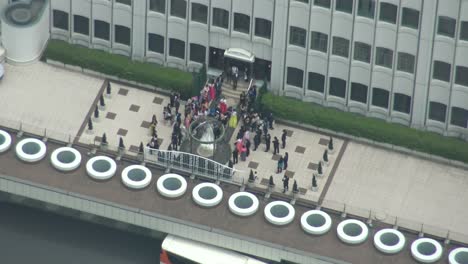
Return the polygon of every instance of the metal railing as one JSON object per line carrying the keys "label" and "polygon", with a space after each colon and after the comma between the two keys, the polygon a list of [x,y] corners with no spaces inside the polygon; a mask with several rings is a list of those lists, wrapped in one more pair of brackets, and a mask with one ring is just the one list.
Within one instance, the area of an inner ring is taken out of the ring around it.
{"label": "metal railing", "polygon": [[194,176],[210,179],[217,181],[222,181],[236,184],[237,185],[243,185],[247,182],[248,176],[246,172],[232,168],[207,158],[189,153],[177,151],[173,151],[154,149],[145,146],[144,153],[144,162],[155,164],[166,168],[172,170],[184,172]]}

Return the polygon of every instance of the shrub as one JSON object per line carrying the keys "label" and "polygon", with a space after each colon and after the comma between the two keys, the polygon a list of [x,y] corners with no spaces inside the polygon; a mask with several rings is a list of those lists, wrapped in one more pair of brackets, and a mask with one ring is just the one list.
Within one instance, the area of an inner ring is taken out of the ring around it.
{"label": "shrub", "polygon": [[435,133],[413,129],[402,125],[391,123],[378,119],[365,117],[354,113],[344,112],[331,108],[320,106],[316,104],[304,102],[294,99],[281,96],[276,96],[270,93],[267,93],[261,96],[261,102],[263,110],[273,112],[276,117],[307,124],[359,137],[367,138],[371,140],[391,144],[426,153],[464,162],[468,162],[468,143],[460,139],[443,136]]}
{"label": "shrub", "polygon": [[187,98],[194,94],[192,87],[192,74],[176,69],[159,66],[155,64],[150,63],[133,61],[129,58],[124,56],[112,54],[103,51],[92,49],[70,44],[66,42],[57,40],[50,40],[48,45],[44,53],[44,58],[62,62],[66,64],[78,66],[87,69],[128,80],[159,87],[163,89],[179,91],[182,97]]}

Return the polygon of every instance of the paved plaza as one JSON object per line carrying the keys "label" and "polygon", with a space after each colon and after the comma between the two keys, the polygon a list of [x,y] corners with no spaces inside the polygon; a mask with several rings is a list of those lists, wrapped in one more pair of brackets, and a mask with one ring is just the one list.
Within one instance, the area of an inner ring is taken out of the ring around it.
{"label": "paved plaza", "polygon": [[0,83],[0,125],[18,129],[21,121],[24,130],[42,136],[46,127],[49,137],[67,141],[68,136],[75,137],[88,112],[90,106],[95,99],[103,80],[52,66],[41,62],[37,62],[26,66],[13,66],[5,63],[5,76]]}
{"label": "paved plaza", "polygon": [[401,154],[350,141],[325,198],[329,200],[328,205],[335,205],[339,208],[345,202],[351,212],[365,212],[361,209],[369,209],[385,217],[385,221],[392,222],[395,216],[400,217],[399,223],[418,228],[417,223],[424,223],[427,229],[434,227],[443,233],[449,230],[462,233],[468,238],[468,211],[465,207],[468,203],[468,171]]}
{"label": "paved plaza", "polygon": [[[256,187],[266,189],[270,175],[273,175],[276,186],[274,192],[282,192],[282,178],[285,173],[290,177],[288,197],[292,198],[291,192],[294,180],[298,183],[301,198],[312,201],[323,200],[326,207],[342,210],[346,207],[347,212],[367,217],[370,211],[381,220],[392,224],[398,216],[398,222],[415,230],[419,230],[424,222],[424,230],[440,231],[437,235],[444,236],[449,229],[452,235],[459,233],[459,241],[468,238],[468,211],[464,209],[468,201],[468,171],[398,153],[334,138],[335,153],[329,156],[330,164],[324,168],[324,177],[317,177],[318,191],[311,191],[312,177],[327,145],[329,136],[277,123],[274,130],[270,131],[272,141],[275,135],[280,139],[282,130],[286,129],[288,134],[286,149],[280,149],[280,155],[289,152],[289,165],[287,171],[277,174],[276,169],[278,156],[273,156],[273,145],[268,153],[264,152],[266,144],[261,144],[257,151],[252,151],[246,161],[239,161],[234,168],[247,172],[251,169],[257,172]],[[100,93],[105,92],[103,88],[105,80],[50,66],[40,62],[25,66],[13,66],[6,64],[6,76],[0,84],[0,103],[2,107],[0,114],[0,125],[17,129],[21,121],[25,130],[42,136],[46,127],[50,137],[66,140],[67,135],[76,136],[96,107]],[[136,154],[140,142],[147,143],[150,138],[149,123],[154,113],[159,121],[157,129],[161,144],[161,149],[168,149],[172,125],[163,123],[162,116],[163,107],[169,103],[169,97],[112,82],[112,93],[110,98],[105,97],[106,108],[99,110],[100,115],[99,120],[94,119],[94,128],[92,134],[84,127],[79,139],[80,143],[89,144],[99,143],[101,135],[105,132],[110,146],[118,146],[119,137],[123,138],[128,154]],[[234,143],[235,131],[230,143]]]}

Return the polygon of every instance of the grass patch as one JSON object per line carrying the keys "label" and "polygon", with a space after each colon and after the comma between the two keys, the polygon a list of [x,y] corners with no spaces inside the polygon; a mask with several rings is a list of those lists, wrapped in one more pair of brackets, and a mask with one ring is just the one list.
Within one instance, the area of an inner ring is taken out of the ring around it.
{"label": "grass patch", "polygon": [[387,143],[430,154],[435,155],[449,159],[456,160],[468,163],[468,142],[459,139],[443,136],[435,133],[417,130],[397,124],[387,122],[383,120],[365,117],[354,113],[344,112],[338,110],[317,105],[282,96],[277,96],[270,93],[264,93],[261,98],[261,104],[264,111],[269,111],[273,112],[275,116],[280,118],[312,125],[331,130],[384,143]]}
{"label": "grass patch", "polygon": [[109,53],[102,51],[71,44],[58,40],[50,40],[44,54],[45,58],[61,62],[67,64],[77,66],[105,74],[115,76],[124,79],[154,86],[169,90],[179,91],[184,98],[192,96],[194,92],[193,85],[193,78],[192,73],[185,72],[177,69],[159,66],[155,64],[142,62],[133,61],[128,57]]}

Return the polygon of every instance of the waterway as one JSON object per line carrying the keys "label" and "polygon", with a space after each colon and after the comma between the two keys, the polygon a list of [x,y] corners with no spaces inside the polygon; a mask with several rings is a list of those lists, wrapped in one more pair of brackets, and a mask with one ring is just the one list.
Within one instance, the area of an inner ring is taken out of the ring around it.
{"label": "waterway", "polygon": [[162,241],[152,238],[122,231],[108,227],[32,208],[4,202],[0,202],[0,264],[28,264],[33,263],[42,264],[75,264],[91,263],[108,264],[134,264],[159,263],[159,252]]}

